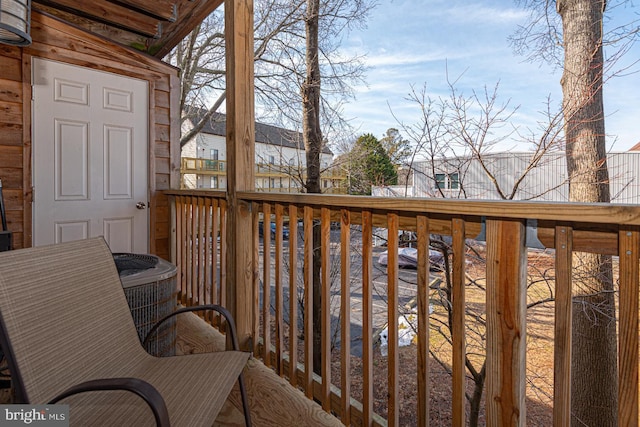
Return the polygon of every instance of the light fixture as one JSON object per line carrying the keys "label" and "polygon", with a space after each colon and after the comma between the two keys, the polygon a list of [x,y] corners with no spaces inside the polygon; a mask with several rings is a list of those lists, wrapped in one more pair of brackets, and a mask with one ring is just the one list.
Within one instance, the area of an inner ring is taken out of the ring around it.
{"label": "light fixture", "polygon": [[4,43],[19,46],[26,46],[31,44],[30,28],[31,0],[0,0],[0,43]]}

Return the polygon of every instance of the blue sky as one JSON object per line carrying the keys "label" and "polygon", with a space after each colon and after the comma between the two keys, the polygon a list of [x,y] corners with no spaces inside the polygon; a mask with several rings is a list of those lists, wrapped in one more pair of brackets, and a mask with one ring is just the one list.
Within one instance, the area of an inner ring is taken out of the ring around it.
{"label": "blue sky", "polygon": [[[481,93],[485,86],[492,88],[499,82],[498,95],[502,103],[509,101],[510,107],[520,107],[510,122],[522,130],[535,127],[535,122],[542,119],[538,112],[545,109],[548,96],[557,104],[561,103],[560,70],[553,70],[551,66],[526,62],[524,57],[514,54],[507,38],[530,16],[513,1],[487,0],[483,1],[443,0],[382,0],[372,12],[366,29],[353,31],[344,41],[343,47],[348,54],[366,54],[365,64],[369,67],[366,78],[367,84],[356,86],[356,99],[345,106],[344,111],[358,134],[369,133],[381,137],[389,127],[399,127],[390,110],[407,124],[415,120],[417,107],[405,100],[413,84],[417,89],[426,83],[428,95],[434,98],[448,96],[447,71],[450,79],[458,79],[457,88],[468,95],[474,90]],[[640,64],[633,67],[636,73],[610,80],[605,85],[606,131],[608,135],[608,148],[613,151],[625,151],[640,141]],[[613,12],[614,21],[628,21],[640,19],[640,5],[615,8]],[[625,56],[625,64],[640,60],[640,44]]]}

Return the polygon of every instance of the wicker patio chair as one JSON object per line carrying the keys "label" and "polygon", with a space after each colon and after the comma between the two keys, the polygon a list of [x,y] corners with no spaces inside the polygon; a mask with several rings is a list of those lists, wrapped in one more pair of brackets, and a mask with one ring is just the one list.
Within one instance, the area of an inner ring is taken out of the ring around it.
{"label": "wicker patio chair", "polygon": [[[235,383],[239,379],[246,424],[250,425],[246,396],[241,374],[249,356],[247,352],[231,351],[160,358],[149,355],[140,343],[111,253],[102,237],[61,244],[0,253],[0,341],[9,360],[15,394],[14,403],[42,404],[55,403],[68,404],[71,426],[142,426],[146,425],[211,426]],[[229,318],[232,340],[237,345],[233,322]]]}

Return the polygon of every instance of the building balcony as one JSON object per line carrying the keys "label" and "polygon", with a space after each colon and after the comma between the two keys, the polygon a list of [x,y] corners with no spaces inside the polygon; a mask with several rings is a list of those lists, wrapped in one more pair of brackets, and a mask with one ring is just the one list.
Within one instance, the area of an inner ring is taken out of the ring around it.
{"label": "building balcony", "polygon": [[[258,191],[296,193],[301,191],[302,184],[306,179],[306,169],[297,166],[263,163],[257,163],[255,167],[256,188]],[[227,163],[223,160],[215,160],[200,158],[192,158],[182,157],[180,170],[183,187],[190,188],[198,187],[198,183],[206,181],[207,185],[198,188],[225,189],[225,181],[214,178],[215,186],[210,184],[209,177],[219,177],[227,175]],[[346,178],[336,170],[328,169],[321,173],[321,185],[324,192],[330,194],[346,194]]]}

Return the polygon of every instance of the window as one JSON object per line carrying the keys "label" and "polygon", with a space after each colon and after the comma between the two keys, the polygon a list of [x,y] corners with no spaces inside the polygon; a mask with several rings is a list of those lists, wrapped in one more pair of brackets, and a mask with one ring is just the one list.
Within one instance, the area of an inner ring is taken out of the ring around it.
{"label": "window", "polygon": [[436,188],[440,189],[449,190],[455,190],[459,189],[460,185],[459,178],[459,173],[453,173],[449,174],[441,173],[435,173],[435,180]]}
{"label": "window", "polygon": [[270,155],[269,158],[269,163],[270,165],[274,165],[275,164],[275,160],[274,156]]}
{"label": "window", "polygon": [[212,176],[210,182],[210,188],[215,189],[219,188],[218,185],[218,177],[216,176]]}
{"label": "window", "polygon": [[219,154],[217,149],[210,149],[210,159],[213,160],[219,160]]}
{"label": "window", "polygon": [[449,175],[449,188],[452,189],[459,189],[459,175],[458,173],[454,173]]}

